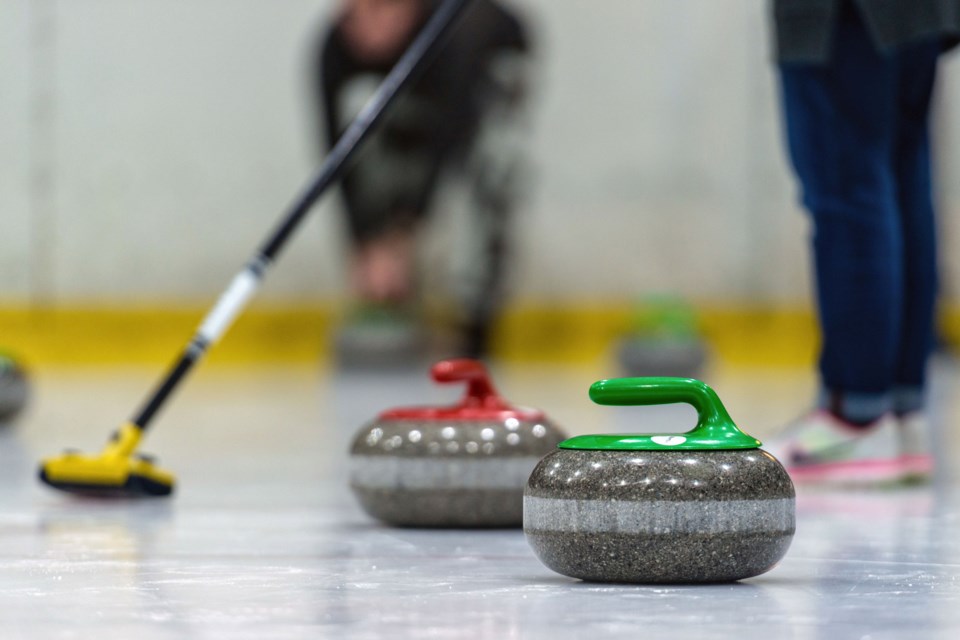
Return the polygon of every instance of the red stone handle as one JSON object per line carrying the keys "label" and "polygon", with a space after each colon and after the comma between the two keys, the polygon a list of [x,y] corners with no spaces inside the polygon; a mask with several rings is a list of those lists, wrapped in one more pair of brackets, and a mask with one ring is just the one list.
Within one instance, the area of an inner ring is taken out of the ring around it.
{"label": "red stone handle", "polygon": [[445,384],[463,382],[467,383],[466,393],[460,403],[452,406],[432,407],[402,407],[382,412],[378,419],[387,420],[441,421],[451,425],[457,421],[470,421],[501,422],[512,419],[534,422],[545,420],[542,412],[531,409],[515,408],[501,398],[491,383],[487,370],[481,362],[471,359],[451,359],[438,362],[431,369],[431,376],[435,382]]}
{"label": "red stone handle", "polygon": [[440,361],[431,368],[431,376],[436,382],[441,383],[468,382],[467,392],[462,402],[463,407],[482,407],[496,409],[509,409],[510,407],[499,395],[493,386],[486,368],[480,361],[465,358]]}

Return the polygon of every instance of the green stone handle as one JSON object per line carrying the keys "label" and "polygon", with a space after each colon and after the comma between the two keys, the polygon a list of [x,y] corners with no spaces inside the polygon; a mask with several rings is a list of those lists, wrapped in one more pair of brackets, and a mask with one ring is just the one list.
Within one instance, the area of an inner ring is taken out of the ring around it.
{"label": "green stone handle", "polygon": [[575,437],[560,443],[559,447],[569,449],[614,450],[708,450],[751,449],[760,447],[761,442],[741,431],[732,420],[714,390],[701,381],[687,378],[655,377],[600,380],[590,387],[590,398],[598,404],[624,406],[688,403],[696,409],[699,423],[687,433],[591,435]]}

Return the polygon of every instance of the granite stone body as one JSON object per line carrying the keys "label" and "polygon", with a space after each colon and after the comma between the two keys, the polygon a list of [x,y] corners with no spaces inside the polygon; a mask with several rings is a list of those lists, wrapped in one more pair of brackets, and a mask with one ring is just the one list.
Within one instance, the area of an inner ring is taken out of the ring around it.
{"label": "granite stone body", "polygon": [[772,568],[785,555],[795,531],[795,492],[789,476],[775,458],[761,449],[684,451],[604,451],[559,449],[540,461],[528,480],[524,500],[524,530],[533,549],[544,564],[562,574],[589,581],[647,583],[692,583],[733,581],[758,575]]}
{"label": "granite stone body", "polygon": [[547,419],[527,420],[509,417],[503,420],[375,420],[361,430],[352,443],[350,461],[350,485],[365,511],[372,516],[393,525],[417,527],[519,527],[522,523],[524,485],[537,462],[567,436]]}
{"label": "granite stone body", "polygon": [[27,404],[29,396],[29,385],[27,377],[23,370],[12,360],[0,355],[0,425],[14,420]]}

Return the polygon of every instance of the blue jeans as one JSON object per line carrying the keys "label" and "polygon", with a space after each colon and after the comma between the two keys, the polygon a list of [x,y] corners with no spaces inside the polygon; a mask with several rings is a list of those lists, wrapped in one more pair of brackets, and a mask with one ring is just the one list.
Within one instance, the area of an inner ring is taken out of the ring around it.
{"label": "blue jeans", "polygon": [[854,421],[867,421],[892,408],[901,412],[920,408],[926,365],[933,344],[935,303],[938,279],[929,133],[930,104],[941,42],[925,41],[887,53],[878,53],[855,10],[849,7],[838,23],[832,60],[824,65],[781,64],[780,72],[789,154],[802,189],[802,201],[812,217],[816,290],[822,341],[819,365],[827,407]]}

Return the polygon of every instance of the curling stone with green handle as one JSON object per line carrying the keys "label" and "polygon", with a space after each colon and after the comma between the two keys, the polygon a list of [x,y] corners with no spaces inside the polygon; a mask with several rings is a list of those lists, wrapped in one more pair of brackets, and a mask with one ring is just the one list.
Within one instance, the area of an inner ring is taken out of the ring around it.
{"label": "curling stone with green handle", "polygon": [[333,340],[335,359],[340,368],[350,370],[389,369],[407,369],[413,364],[425,363],[429,344],[428,337],[417,314],[409,309],[394,305],[367,304],[361,306],[348,317],[344,326],[339,329]]}
{"label": "curling stone with green handle", "polygon": [[442,383],[467,382],[467,392],[460,404],[449,407],[414,407],[393,409],[382,413],[358,433],[352,445],[350,459],[350,485],[365,511],[376,518],[393,525],[428,527],[520,527],[522,522],[524,484],[540,458],[554,450],[566,436],[539,411],[512,407],[495,392],[483,364],[472,359],[440,361],[431,371],[434,380]]}
{"label": "curling stone with green handle", "polygon": [[596,403],[610,405],[645,405],[683,402],[693,405],[700,417],[694,430],[681,434],[586,435],[568,439],[537,465],[527,483],[524,500],[524,529],[529,542],[542,562],[559,573],[589,581],[647,583],[694,583],[736,581],[769,571],[785,554],[795,531],[795,496],[793,484],[783,467],[773,456],[759,448],[762,443],[738,430],[712,389],[700,381],[682,378],[625,378],[595,382],[589,393]]}
{"label": "curling stone with green handle", "polygon": [[627,376],[658,376],[699,377],[708,356],[706,344],[698,332],[696,313],[690,305],[677,296],[666,295],[647,296],[638,304],[634,315],[632,331],[619,342],[617,356],[622,369]]}

